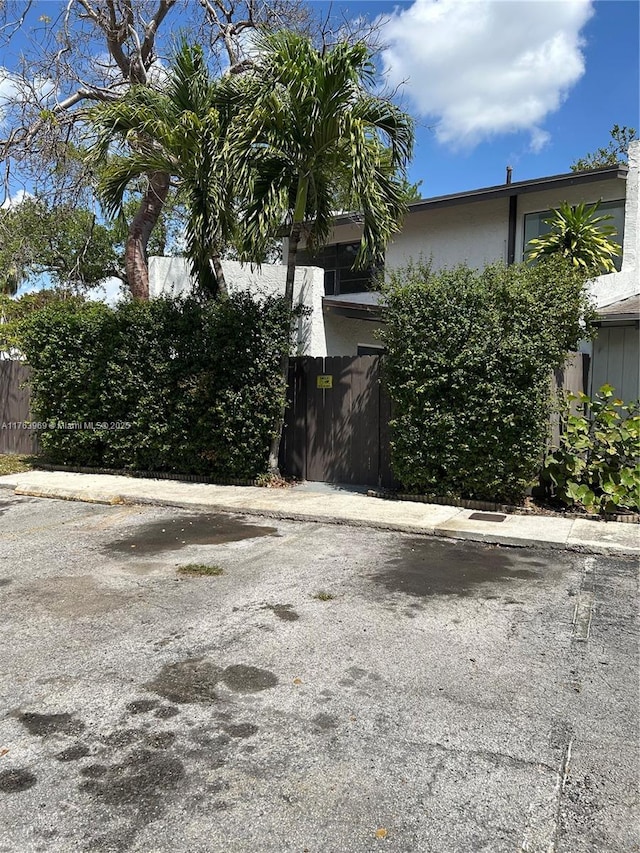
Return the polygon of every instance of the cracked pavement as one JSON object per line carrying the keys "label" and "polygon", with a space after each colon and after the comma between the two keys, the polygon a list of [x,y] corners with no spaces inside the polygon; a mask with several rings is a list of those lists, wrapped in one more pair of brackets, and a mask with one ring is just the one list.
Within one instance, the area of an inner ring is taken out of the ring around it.
{"label": "cracked pavement", "polygon": [[[383,849],[425,853],[638,851],[638,626],[637,560],[443,541],[408,534],[162,508],[89,505],[8,495],[0,497],[0,793],[2,853],[92,851],[154,853],[231,853],[235,851],[354,853]],[[221,576],[181,576],[176,568],[191,563],[219,566]]]}

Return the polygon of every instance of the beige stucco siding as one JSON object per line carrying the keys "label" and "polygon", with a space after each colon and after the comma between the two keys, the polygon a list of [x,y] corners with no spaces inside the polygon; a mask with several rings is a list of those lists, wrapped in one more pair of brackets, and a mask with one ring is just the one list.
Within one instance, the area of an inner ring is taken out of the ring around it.
{"label": "beige stucco siding", "polygon": [[381,323],[331,314],[325,314],[326,351],[328,355],[357,355],[358,344],[380,346],[381,342],[374,333],[382,327]]}
{"label": "beige stucco siding", "polygon": [[508,199],[499,199],[411,213],[406,218],[403,230],[392,239],[387,248],[385,265],[387,269],[395,269],[422,255],[425,260],[432,259],[434,269],[449,267],[465,262],[472,267],[483,267],[490,262],[506,259],[508,220]]}
{"label": "beige stucco siding", "polygon": [[[392,238],[387,247],[385,265],[388,270],[403,266],[411,259],[432,257],[434,270],[449,267],[465,262],[473,268],[482,268],[488,263],[498,260],[506,261],[509,213],[509,199],[505,197],[499,199],[472,201],[434,209],[410,212],[406,217],[401,231]],[[523,258],[524,216],[529,213],[536,213],[556,208],[564,201],[574,204],[581,202],[612,201],[625,198],[626,182],[622,179],[613,179],[586,185],[571,186],[558,190],[544,190],[522,194],[518,198],[515,251],[517,261]],[[352,242],[360,239],[361,229],[356,225],[351,223],[335,227],[328,240],[328,244]]]}
{"label": "beige stucco siding", "polygon": [[[297,354],[325,356],[327,352],[322,307],[322,299],[324,295],[324,272],[314,266],[296,269],[294,289],[294,305],[304,306],[308,311],[298,320],[296,331]],[[285,266],[264,264],[259,268],[225,260],[223,265],[228,287],[230,292],[248,291],[258,297],[284,294],[286,271]],[[193,284],[185,259],[180,257],[154,257],[149,257],[150,296],[178,296],[187,294],[192,290]]]}

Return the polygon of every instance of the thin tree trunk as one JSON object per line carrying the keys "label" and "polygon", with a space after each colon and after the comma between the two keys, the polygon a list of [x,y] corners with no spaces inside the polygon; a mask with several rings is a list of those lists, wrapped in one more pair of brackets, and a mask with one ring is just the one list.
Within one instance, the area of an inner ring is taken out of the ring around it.
{"label": "thin tree trunk", "polygon": [[[294,222],[291,227],[288,243],[287,264],[285,287],[285,298],[289,313],[293,307],[293,294],[296,266],[297,251],[302,227],[302,222]],[[269,454],[269,474],[280,477],[279,460],[280,446],[285,422],[286,398],[278,414],[278,418],[274,426],[274,435],[271,442]],[[282,355],[280,363],[280,374],[286,391],[288,383],[289,363],[289,351],[287,346]]]}
{"label": "thin tree trunk", "polygon": [[286,281],[285,284],[285,300],[290,311],[293,307],[293,295],[298,247],[303,223],[299,223],[294,223],[291,228],[288,245]]}
{"label": "thin tree trunk", "polygon": [[149,177],[149,184],[136,215],[130,225],[125,248],[125,267],[128,283],[134,299],[149,300],[149,284],[147,254],[147,246],[152,231],[160,215],[169,190],[170,176],[163,172],[154,172]]}
{"label": "thin tree trunk", "polygon": [[223,296],[222,297],[228,296],[228,289],[225,275],[220,256],[217,254],[212,257],[212,262],[217,281],[218,289],[217,297]]}

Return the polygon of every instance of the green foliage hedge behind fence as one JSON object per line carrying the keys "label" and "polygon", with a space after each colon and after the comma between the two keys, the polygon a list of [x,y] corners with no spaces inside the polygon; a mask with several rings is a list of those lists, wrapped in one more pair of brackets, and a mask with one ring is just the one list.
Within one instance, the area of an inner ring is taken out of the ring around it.
{"label": "green foliage hedge behind fence", "polygon": [[55,425],[40,432],[41,446],[52,463],[203,474],[224,478],[253,478],[266,470],[269,443],[285,391],[279,369],[281,353],[288,345],[288,317],[283,301],[275,298],[258,303],[245,293],[203,305],[194,300],[174,301],[165,299],[123,304],[114,310],[102,304],[54,304],[30,315],[19,328],[20,345],[32,369],[31,390],[32,420]]}
{"label": "green foliage hedge behind fence", "polygon": [[533,266],[496,264],[479,271],[463,266],[433,274],[428,264],[418,263],[391,274],[385,290],[387,323],[381,336],[389,351],[384,370],[393,405],[392,456],[394,472],[408,490],[425,494],[511,502],[520,500],[542,462],[549,429],[550,373],[561,366],[568,352],[586,335],[584,323],[592,317],[583,277],[562,260],[551,259]]}

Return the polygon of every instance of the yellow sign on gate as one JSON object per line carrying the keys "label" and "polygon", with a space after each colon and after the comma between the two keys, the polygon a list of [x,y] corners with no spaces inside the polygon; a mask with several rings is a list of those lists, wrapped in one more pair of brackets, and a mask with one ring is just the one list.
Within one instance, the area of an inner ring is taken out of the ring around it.
{"label": "yellow sign on gate", "polygon": [[331,389],[333,386],[333,375],[317,375],[317,389]]}

